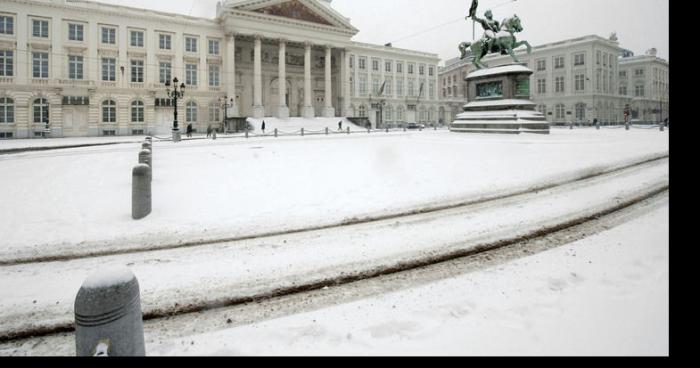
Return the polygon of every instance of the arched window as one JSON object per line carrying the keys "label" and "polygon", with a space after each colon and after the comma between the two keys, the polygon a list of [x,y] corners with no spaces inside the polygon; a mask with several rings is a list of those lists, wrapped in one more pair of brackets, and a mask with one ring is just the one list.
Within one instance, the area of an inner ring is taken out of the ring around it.
{"label": "arched window", "polygon": [[136,100],[131,103],[131,121],[141,123],[145,121],[144,114],[144,105],[143,101],[139,100]]}
{"label": "arched window", "polygon": [[364,105],[360,105],[359,110],[359,117],[367,117],[367,113],[366,108]]}
{"label": "arched window", "polygon": [[564,121],[565,119],[565,108],[564,104],[557,104],[555,107],[555,117],[557,121]]}
{"label": "arched window", "polygon": [[197,120],[197,106],[196,102],[192,101],[191,101],[187,103],[186,108],[186,122],[196,122]]}
{"label": "arched window", "polygon": [[586,120],[586,104],[582,103],[578,103],[575,107],[576,120],[580,122],[582,122]]}
{"label": "arched window", "polygon": [[105,100],[102,104],[102,119],[103,123],[116,123],[116,102],[113,100]]}
{"label": "arched window", "polygon": [[34,100],[33,107],[33,122],[38,123],[49,124],[49,106],[48,101],[44,98],[39,98]]}
{"label": "arched window", "polygon": [[385,108],[384,112],[385,114],[384,120],[387,122],[392,122],[394,117],[393,110],[393,106],[391,105],[387,105]]}
{"label": "arched window", "polygon": [[14,101],[10,98],[4,97],[0,99],[0,123],[14,123]]}

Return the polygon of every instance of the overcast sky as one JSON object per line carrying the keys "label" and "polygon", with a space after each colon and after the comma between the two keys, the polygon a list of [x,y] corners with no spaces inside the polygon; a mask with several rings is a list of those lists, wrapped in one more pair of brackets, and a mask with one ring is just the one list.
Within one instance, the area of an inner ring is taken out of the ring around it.
{"label": "overcast sky", "polygon": [[[478,13],[481,17],[487,9],[492,8],[495,18],[500,20],[515,13],[522,19],[525,29],[519,38],[528,40],[533,46],[591,34],[607,37],[613,32],[617,32],[620,45],[638,55],[653,47],[657,48],[659,57],[669,60],[669,0],[480,0]],[[355,41],[379,44],[391,42],[397,47],[437,53],[443,61],[458,56],[457,46],[460,42],[472,39],[472,23],[464,20],[472,0],[333,0],[333,8],[350,19],[352,24],[361,31],[354,37]],[[210,18],[216,17],[216,0],[98,0],[107,3],[118,4]],[[483,33],[477,24],[477,38]]]}

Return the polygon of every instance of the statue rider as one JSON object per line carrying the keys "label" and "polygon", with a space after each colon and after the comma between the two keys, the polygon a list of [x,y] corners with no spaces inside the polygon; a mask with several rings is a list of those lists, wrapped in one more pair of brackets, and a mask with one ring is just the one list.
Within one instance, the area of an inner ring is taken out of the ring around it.
{"label": "statue rider", "polygon": [[477,16],[475,11],[471,14],[465,19],[473,18],[477,22],[481,24],[484,30],[485,40],[481,41],[485,43],[485,49],[491,51],[494,45],[494,43],[497,37],[497,33],[499,32],[501,27],[498,21],[493,19],[493,15],[491,10],[487,10],[484,15],[486,19],[482,19]]}

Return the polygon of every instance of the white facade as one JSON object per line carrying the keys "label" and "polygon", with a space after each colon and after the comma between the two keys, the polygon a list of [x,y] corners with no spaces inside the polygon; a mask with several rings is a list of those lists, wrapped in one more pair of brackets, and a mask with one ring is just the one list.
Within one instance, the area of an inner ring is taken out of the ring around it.
{"label": "white facade", "polygon": [[666,60],[656,57],[656,49],[652,49],[642,56],[632,56],[620,58],[619,65],[619,94],[626,97],[629,102],[631,118],[643,122],[658,122],[663,121],[669,117],[669,91],[670,87],[669,64]]}
{"label": "white facade", "polygon": [[[533,47],[532,53],[528,55],[524,48],[518,49],[516,54],[534,72],[530,80],[531,100],[536,103],[538,111],[543,112],[550,123],[591,123],[596,119],[606,123],[623,122],[625,106],[631,102],[629,96],[620,94],[620,72],[624,70],[625,60],[619,57],[624,53],[614,36],[608,39],[593,35]],[[465,75],[475,69],[471,62],[452,59],[440,72],[441,112],[444,108],[446,121],[455,115],[454,110],[466,102],[466,86],[461,75]],[[491,55],[483,60],[490,66],[513,63],[509,55]]]}
{"label": "white facade", "polygon": [[[330,0],[230,0],[219,3],[215,20],[85,1],[45,0],[0,0],[0,138],[22,138],[42,135],[48,120],[52,137],[144,134],[167,134],[172,127],[173,109],[166,97],[165,81],[174,78],[186,84],[185,97],[178,101],[178,120],[181,127],[191,123],[197,131],[220,125],[224,114],[220,100],[234,98],[234,106],[226,111],[229,117],[366,116],[376,125],[378,116],[376,111],[381,105],[385,122],[437,121],[437,55],[354,42],[350,39],[358,32],[347,19],[333,9]],[[381,85],[388,81],[380,100],[372,88],[378,77]],[[359,59],[367,60],[366,73],[356,65]],[[373,59],[382,64],[379,71],[371,69]],[[409,83],[414,86],[415,98],[406,90]],[[414,65],[414,74],[407,73],[406,65]],[[361,78],[367,78],[364,91],[359,84]],[[420,100],[417,95],[421,84],[425,86]],[[403,74],[396,71],[397,64],[403,64]],[[385,63],[392,63],[391,70],[385,69]]]}

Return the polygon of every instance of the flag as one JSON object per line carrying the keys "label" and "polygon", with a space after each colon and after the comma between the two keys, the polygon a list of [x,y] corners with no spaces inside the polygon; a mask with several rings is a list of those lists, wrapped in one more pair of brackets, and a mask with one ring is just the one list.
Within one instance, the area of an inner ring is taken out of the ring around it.
{"label": "flag", "polygon": [[473,0],[472,3],[471,7],[469,11],[469,17],[473,17],[475,16],[478,5],[478,0]]}
{"label": "flag", "polygon": [[378,92],[378,96],[382,96],[385,89],[386,83],[386,79],[380,88]]}
{"label": "flag", "polygon": [[424,83],[421,83],[419,92],[418,99],[421,99],[419,98],[423,95],[422,94],[424,87]]}

